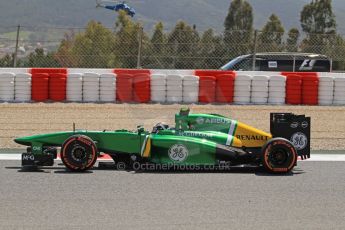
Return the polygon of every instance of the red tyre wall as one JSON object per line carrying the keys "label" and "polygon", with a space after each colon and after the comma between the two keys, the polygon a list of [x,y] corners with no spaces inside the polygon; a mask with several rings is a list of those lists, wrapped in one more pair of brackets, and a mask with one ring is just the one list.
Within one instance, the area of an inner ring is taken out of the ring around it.
{"label": "red tyre wall", "polygon": [[302,80],[300,75],[287,73],[288,74],[282,74],[285,75],[287,77],[286,84],[286,104],[288,104],[297,105],[302,103]]}
{"label": "red tyre wall", "polygon": [[200,76],[199,83],[199,102],[204,103],[211,103],[215,102],[216,94],[216,77],[212,76]]}
{"label": "red tyre wall", "polygon": [[150,74],[150,70],[146,69],[114,69],[114,73],[118,75],[119,74],[129,74],[133,75],[138,74]]}
{"label": "red tyre wall", "polygon": [[[234,90],[234,84],[235,72],[231,71],[215,70],[196,70],[195,75],[200,77],[200,80],[199,85],[200,83],[204,86],[200,88],[199,95],[201,95],[202,96],[198,98],[202,100],[203,101],[199,101],[205,103],[214,102],[227,103],[231,103],[233,102]],[[206,78],[210,76],[215,78],[215,88],[213,91],[213,85],[210,85],[208,88],[207,85],[203,85],[205,80],[201,79],[206,76]],[[211,94],[215,93],[214,98]],[[207,99],[206,97],[202,95],[206,95]],[[213,100],[214,101],[209,101],[209,100]]]}
{"label": "red tyre wall", "polygon": [[133,80],[134,76],[130,74],[120,73],[117,74],[116,91],[116,97],[118,101],[123,102],[132,102],[133,100]]}
{"label": "red tyre wall", "polygon": [[135,74],[133,80],[133,90],[134,88],[133,100],[136,102],[142,103],[146,103],[150,101],[150,91],[151,93],[150,86],[150,74],[140,73],[139,74]]}
{"label": "red tyre wall", "polygon": [[223,74],[225,75],[220,75],[216,76],[216,102],[225,103],[233,103],[234,91],[234,86],[235,74]]}
{"label": "red tyre wall", "polygon": [[62,101],[66,100],[66,78],[67,80],[66,74],[58,73],[52,73],[50,74],[49,85],[49,98],[54,101]]}
{"label": "red tyre wall", "polygon": [[150,101],[150,80],[147,84],[147,75],[149,79],[150,74],[150,70],[146,69],[114,69],[113,73],[114,72],[117,76],[117,81],[116,85],[117,89],[116,92],[117,100],[121,102],[130,102],[134,101],[142,103]]}
{"label": "red tyre wall", "polygon": [[56,73],[67,74],[67,69],[65,68],[32,68],[30,71],[31,74],[42,73],[48,73],[46,74]]}
{"label": "red tyre wall", "polygon": [[33,101],[41,102],[45,101],[49,99],[49,74],[45,73],[34,73],[33,75],[32,73],[31,86],[31,97]]}
{"label": "red tyre wall", "polygon": [[306,105],[317,105],[318,103],[318,93],[319,83],[319,79],[316,73],[305,73],[303,77],[302,75],[302,103]]}

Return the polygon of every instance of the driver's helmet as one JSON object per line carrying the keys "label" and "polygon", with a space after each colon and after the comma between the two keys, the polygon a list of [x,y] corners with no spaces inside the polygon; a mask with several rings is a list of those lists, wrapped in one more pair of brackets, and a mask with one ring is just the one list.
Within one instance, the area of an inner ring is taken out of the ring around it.
{"label": "driver's helmet", "polygon": [[161,130],[165,130],[169,129],[169,125],[162,122],[158,123],[153,127],[152,133],[157,133]]}

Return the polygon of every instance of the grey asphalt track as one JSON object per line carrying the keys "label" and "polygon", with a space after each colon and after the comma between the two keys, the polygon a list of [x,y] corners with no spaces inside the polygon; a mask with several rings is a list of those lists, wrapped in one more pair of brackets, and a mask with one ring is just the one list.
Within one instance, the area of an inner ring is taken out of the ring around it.
{"label": "grey asphalt track", "polygon": [[345,223],[345,162],[300,162],[291,175],[269,175],[259,170],[247,169],[236,169],[225,172],[143,172],[139,173],[108,170],[97,170],[87,173],[67,173],[62,166],[57,166],[38,172],[22,172],[18,166],[20,161],[0,161],[0,229],[344,229]]}

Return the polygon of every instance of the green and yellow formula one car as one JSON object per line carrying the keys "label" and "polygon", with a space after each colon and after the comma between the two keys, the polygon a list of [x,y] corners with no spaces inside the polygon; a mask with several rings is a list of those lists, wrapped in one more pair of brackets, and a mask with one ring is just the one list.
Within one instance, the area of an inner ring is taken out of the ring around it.
{"label": "green and yellow formula one car", "polygon": [[109,154],[115,163],[124,163],[130,168],[134,163],[139,164],[186,166],[219,166],[226,165],[230,166],[243,165],[263,166],[270,173],[286,173],[291,171],[297,163],[298,156],[305,159],[310,157],[310,118],[303,115],[296,115],[289,113],[272,113],[270,117],[271,133],[267,133],[235,120],[216,114],[191,114],[189,109],[183,109],[175,116],[175,125],[174,129],[163,123],[158,123],[151,132],[145,131],[143,127],[138,127],[136,131],[121,130],[111,131],[70,131],[16,138],[14,142],[28,146],[27,152],[22,154],[22,167],[52,166],[57,156],[58,147],[61,147],[60,152],[61,160],[70,171],[82,171],[92,169],[99,155],[103,153]]}

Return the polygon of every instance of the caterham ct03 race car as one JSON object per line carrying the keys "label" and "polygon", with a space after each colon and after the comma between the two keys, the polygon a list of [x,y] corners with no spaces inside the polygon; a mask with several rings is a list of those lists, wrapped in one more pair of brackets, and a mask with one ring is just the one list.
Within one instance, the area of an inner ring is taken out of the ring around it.
{"label": "caterham ct03 race car", "polygon": [[187,107],[175,115],[175,127],[172,128],[163,123],[158,123],[151,132],[147,131],[139,125],[136,131],[121,130],[111,131],[93,131],[77,130],[17,138],[15,142],[27,146],[27,152],[22,154],[22,167],[53,166],[60,146],[60,156],[64,165],[71,171],[83,171],[92,169],[99,155],[103,153],[109,154],[115,163],[121,163],[130,168],[133,163],[140,164],[192,166],[220,166],[224,165],[233,166],[241,165],[262,166],[270,173],[283,173],[290,172],[297,163],[298,156],[305,159],[310,157],[310,118],[303,115],[295,115],[291,113],[270,113],[270,134],[230,118],[215,114],[192,114]]}

